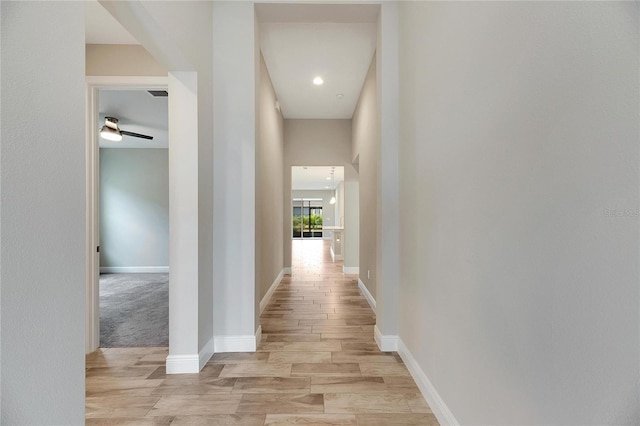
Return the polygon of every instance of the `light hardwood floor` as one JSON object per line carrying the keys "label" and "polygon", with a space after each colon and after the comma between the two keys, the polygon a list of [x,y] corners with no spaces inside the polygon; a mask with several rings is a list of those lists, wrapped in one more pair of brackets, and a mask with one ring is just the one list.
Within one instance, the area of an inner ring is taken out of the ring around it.
{"label": "light hardwood floor", "polygon": [[374,314],[357,288],[357,276],[342,274],[342,262],[332,262],[327,240],[293,241],[294,266],[292,275],[283,278],[261,318],[263,337],[257,353],[216,353],[199,374],[165,375],[164,364],[168,348],[115,348],[100,350],[86,356],[86,421],[88,425],[355,425],[363,426],[392,425],[438,425],[437,421],[397,353],[379,351],[373,339]]}

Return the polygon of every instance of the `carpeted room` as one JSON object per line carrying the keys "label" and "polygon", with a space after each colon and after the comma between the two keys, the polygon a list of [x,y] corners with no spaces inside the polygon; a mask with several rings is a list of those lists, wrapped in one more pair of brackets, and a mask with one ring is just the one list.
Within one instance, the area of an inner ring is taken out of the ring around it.
{"label": "carpeted room", "polygon": [[169,217],[168,168],[167,96],[154,96],[145,90],[100,90],[100,127],[105,123],[105,117],[118,117],[118,128],[152,136],[151,140],[124,135],[120,141],[111,141],[100,138],[100,278],[99,284],[100,326],[100,347],[168,346],[168,265]]}

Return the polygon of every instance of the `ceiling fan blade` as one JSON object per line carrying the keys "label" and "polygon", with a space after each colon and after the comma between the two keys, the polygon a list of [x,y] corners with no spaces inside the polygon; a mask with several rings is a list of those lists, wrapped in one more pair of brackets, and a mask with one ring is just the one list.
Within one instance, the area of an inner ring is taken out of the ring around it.
{"label": "ceiling fan blade", "polygon": [[153,140],[153,137],[151,136],[141,134],[127,131],[123,130],[120,129],[120,133],[124,135],[151,140]]}

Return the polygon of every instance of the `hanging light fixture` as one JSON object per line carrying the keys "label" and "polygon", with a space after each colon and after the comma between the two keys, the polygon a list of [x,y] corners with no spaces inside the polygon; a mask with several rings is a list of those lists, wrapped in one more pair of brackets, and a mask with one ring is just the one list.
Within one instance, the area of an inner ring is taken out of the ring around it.
{"label": "hanging light fixture", "polygon": [[332,167],[331,176],[332,183],[333,195],[331,199],[330,200],[330,204],[335,204],[337,200],[336,201],[335,185],[335,181],[334,177],[335,173],[335,167]]}
{"label": "hanging light fixture", "polygon": [[117,125],[118,119],[111,117],[105,117],[105,123],[102,127],[100,131],[100,135],[103,139],[118,142],[122,140],[122,135]]}

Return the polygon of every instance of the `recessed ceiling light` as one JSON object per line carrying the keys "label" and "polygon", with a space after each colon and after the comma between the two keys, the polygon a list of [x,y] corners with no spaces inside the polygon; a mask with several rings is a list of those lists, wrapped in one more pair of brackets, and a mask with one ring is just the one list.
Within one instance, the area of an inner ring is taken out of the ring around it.
{"label": "recessed ceiling light", "polygon": [[331,180],[331,177],[326,177],[326,180]]}
{"label": "recessed ceiling light", "polygon": [[326,186],[323,188],[327,189],[330,189],[330,186]]}
{"label": "recessed ceiling light", "polygon": [[344,97],[345,96],[341,93],[337,94],[336,96],[338,100],[342,100]]}
{"label": "recessed ceiling light", "polygon": [[313,79],[313,84],[316,85],[322,85],[324,82],[322,78],[318,76]]}

